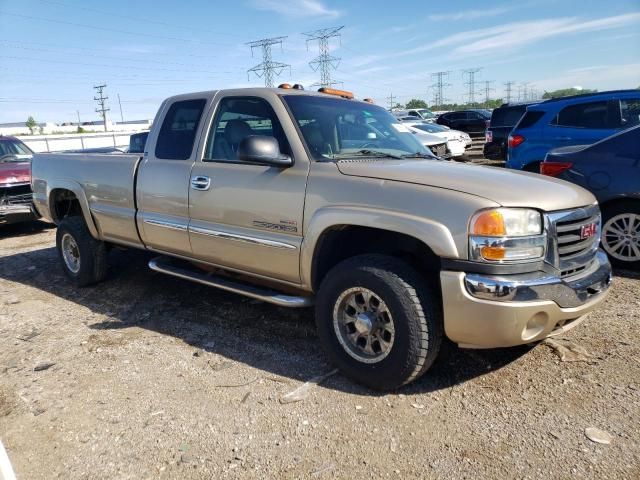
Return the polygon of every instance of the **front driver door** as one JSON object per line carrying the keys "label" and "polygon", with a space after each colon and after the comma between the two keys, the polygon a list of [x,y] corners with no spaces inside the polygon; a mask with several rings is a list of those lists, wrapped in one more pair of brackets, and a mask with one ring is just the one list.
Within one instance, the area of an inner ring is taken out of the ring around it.
{"label": "front driver door", "polygon": [[[290,121],[279,121],[288,115],[281,100],[275,95],[268,100],[256,97],[230,95],[220,98],[206,141],[192,171],[189,198],[190,221],[189,230],[194,257],[224,267],[293,283],[300,282],[299,257],[302,238],[303,213],[306,183],[309,166],[306,154],[294,155],[288,138],[300,142]],[[279,141],[281,152],[293,156],[295,164],[287,169],[246,163],[238,159],[237,150],[241,140],[251,135],[273,136]],[[283,124],[289,129],[286,133]]]}

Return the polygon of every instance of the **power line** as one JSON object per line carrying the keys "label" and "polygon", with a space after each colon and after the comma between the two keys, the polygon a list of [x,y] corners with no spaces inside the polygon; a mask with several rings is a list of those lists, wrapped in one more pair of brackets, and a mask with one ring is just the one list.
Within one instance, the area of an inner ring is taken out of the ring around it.
{"label": "power line", "polygon": [[107,84],[98,85],[93,87],[97,92],[98,97],[94,97],[94,100],[98,102],[99,106],[95,111],[98,113],[100,113],[103,120],[104,126],[105,131],[107,131],[107,117],[106,113],[111,109],[105,107],[106,101],[108,97],[103,95],[103,91]]}
{"label": "power line", "polygon": [[155,38],[186,42],[203,44],[217,46],[235,46],[235,44],[227,44],[204,42],[198,40],[152,34],[140,32],[135,32],[99,26],[78,23],[55,19],[12,13],[13,12],[0,11],[0,15],[4,15],[27,19],[31,20],[35,20],[66,25],[96,30],[118,33],[122,34]]}
{"label": "power line", "polygon": [[274,45],[281,45],[286,36],[282,36],[280,37],[274,37],[246,43],[251,47],[252,57],[253,55],[254,48],[260,48],[262,51],[263,62],[247,70],[248,78],[252,72],[259,78],[264,78],[266,88],[267,87],[274,87],[274,76],[279,76],[285,68],[290,67],[290,65],[279,62],[274,62],[272,59],[272,54],[271,47]]}
{"label": "power line", "polygon": [[319,56],[312,60],[309,64],[313,71],[320,71],[320,82],[312,86],[330,87],[341,82],[332,81],[331,76],[331,69],[337,69],[340,63],[341,59],[330,54],[329,45],[329,40],[334,37],[341,38],[340,30],[345,26],[334,27],[316,30],[311,32],[303,33],[307,38],[306,42],[308,50],[309,42],[318,40],[319,49]]}
{"label": "power line", "polygon": [[436,72],[431,75],[434,80],[435,78],[435,83],[430,86],[434,89],[434,96],[433,105],[440,106],[445,104],[446,100],[444,94],[444,89],[452,84],[448,83],[450,71],[442,71],[440,72]]}
{"label": "power line", "polygon": [[516,82],[512,81],[508,81],[504,83],[506,90],[506,103],[510,103],[512,98],[512,89]]}
{"label": "power line", "polygon": [[466,75],[468,79],[465,83],[469,89],[467,94],[468,98],[468,103],[472,106],[476,104],[475,98],[477,93],[476,86],[477,83],[476,76],[480,71],[481,73],[482,68],[472,68],[463,70],[463,77]]}

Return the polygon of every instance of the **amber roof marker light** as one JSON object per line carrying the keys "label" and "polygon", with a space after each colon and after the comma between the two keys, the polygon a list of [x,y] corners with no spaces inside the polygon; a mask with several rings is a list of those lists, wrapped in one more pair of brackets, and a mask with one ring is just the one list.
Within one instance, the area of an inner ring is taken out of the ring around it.
{"label": "amber roof marker light", "polygon": [[355,98],[353,93],[348,91],[330,88],[326,87],[321,87],[323,88],[318,89],[318,92],[330,95],[338,96],[347,99],[351,99]]}

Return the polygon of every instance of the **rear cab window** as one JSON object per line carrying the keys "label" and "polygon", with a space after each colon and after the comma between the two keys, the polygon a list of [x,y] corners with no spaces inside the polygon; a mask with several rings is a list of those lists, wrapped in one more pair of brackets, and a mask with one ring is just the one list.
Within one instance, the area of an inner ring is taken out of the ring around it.
{"label": "rear cab window", "polygon": [[195,139],[206,102],[206,99],[194,99],[190,100],[177,101],[170,106],[164,118],[158,137],[155,150],[155,156],[160,159],[179,160],[186,160],[191,157],[193,150]]}

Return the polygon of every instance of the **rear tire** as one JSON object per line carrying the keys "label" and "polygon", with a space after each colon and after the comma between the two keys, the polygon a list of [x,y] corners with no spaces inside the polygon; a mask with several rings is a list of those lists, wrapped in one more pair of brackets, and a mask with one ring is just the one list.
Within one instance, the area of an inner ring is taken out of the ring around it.
{"label": "rear tire", "polygon": [[443,326],[440,295],[422,276],[402,260],[384,255],[362,255],[345,260],[332,269],[323,280],[316,299],[316,320],[319,337],[331,361],[347,376],[357,382],[377,390],[393,390],[418,378],[432,365],[438,354],[443,337]]}
{"label": "rear tire", "polygon": [[614,204],[612,206],[603,208],[602,213],[603,218],[602,225],[602,245],[610,260],[613,265],[620,268],[635,269],[640,269],[640,202],[627,201]]}
{"label": "rear tire", "polygon": [[531,172],[540,174],[540,168],[541,162],[533,162],[528,164],[523,167],[523,171]]}
{"label": "rear tire", "polygon": [[58,226],[56,234],[56,245],[59,257],[63,270],[76,287],[83,287],[100,282],[107,276],[107,257],[108,253],[105,243],[92,237],[83,218],[79,216],[65,217]]}

